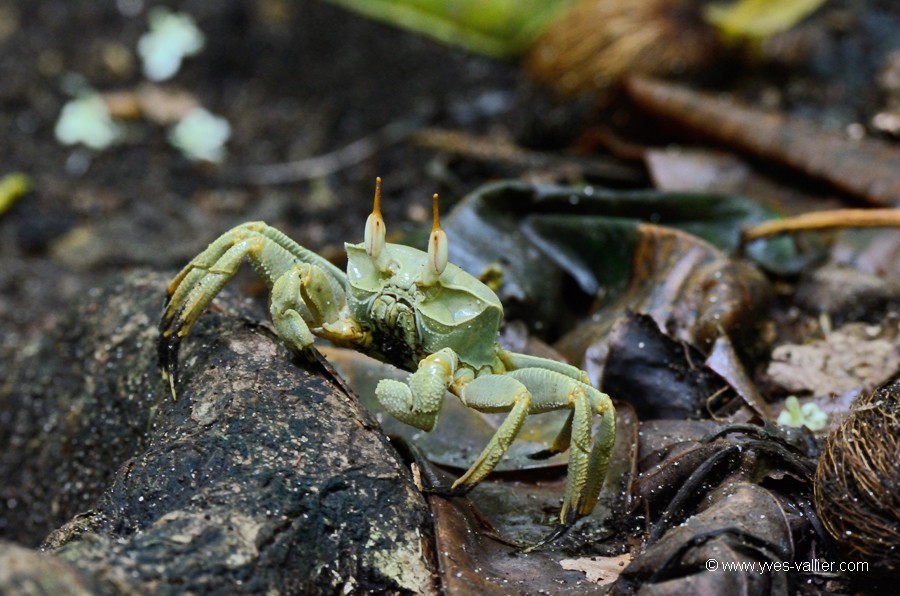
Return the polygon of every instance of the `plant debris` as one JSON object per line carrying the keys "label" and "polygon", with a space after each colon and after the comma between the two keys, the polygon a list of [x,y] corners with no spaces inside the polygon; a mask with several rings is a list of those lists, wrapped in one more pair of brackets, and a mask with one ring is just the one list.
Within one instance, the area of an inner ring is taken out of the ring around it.
{"label": "plant debris", "polygon": [[900,565],[900,460],[897,456],[900,451],[900,381],[892,380],[874,391],[866,393],[855,402],[848,418],[829,435],[817,468],[815,484],[815,503],[819,518],[837,545],[852,557],[862,557],[872,564],[871,575],[896,578]]}

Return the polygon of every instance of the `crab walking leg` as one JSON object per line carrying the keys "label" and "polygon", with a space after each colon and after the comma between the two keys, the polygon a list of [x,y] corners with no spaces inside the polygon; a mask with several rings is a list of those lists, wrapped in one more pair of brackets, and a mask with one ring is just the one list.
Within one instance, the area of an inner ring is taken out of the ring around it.
{"label": "crab walking leg", "polygon": [[586,372],[572,365],[566,363],[530,355],[502,350],[497,354],[508,370],[517,370],[529,368],[536,368],[549,370],[557,372],[577,381],[590,385],[590,381]]}
{"label": "crab walking leg", "polygon": [[[199,255],[180,271],[168,286],[168,294],[174,298],[178,287],[190,289],[231,247],[243,240],[259,235],[267,242],[277,245],[297,261],[319,266],[325,271],[332,287],[345,289],[345,276],[339,268],[315,253],[302,247],[284,234],[261,221],[243,223],[228,231],[215,240]],[[264,269],[258,271],[271,286],[277,277],[270,274]]]}
{"label": "crab walking leg", "polygon": [[[310,299],[308,312],[327,318],[326,323],[337,319],[336,313],[343,308],[345,297],[342,284],[332,273],[320,267],[318,261],[325,261],[318,256],[316,263],[310,264],[300,261],[302,254],[290,251],[278,241],[245,225],[234,229],[216,240],[175,278],[169,288],[169,302],[160,323],[159,360],[164,379],[168,381],[174,397],[175,391],[177,353],[180,339],[187,335],[195,322],[225,285],[236,273],[246,257],[267,283],[271,286],[295,268],[305,271],[311,287],[305,290]],[[264,230],[276,232],[265,225]],[[355,333],[358,329],[354,328],[347,333]]]}
{"label": "crab walking leg", "polygon": [[581,425],[576,424],[572,435],[584,437],[586,427],[588,440],[590,436],[592,412],[602,413],[602,422],[586,462],[584,445],[580,445],[577,439],[570,455],[567,477],[567,485],[563,506],[560,513],[560,521],[551,533],[535,544],[526,548],[521,552],[530,552],[548,544],[562,535],[580,518],[591,513],[598,499],[601,488],[605,479],[609,461],[615,438],[615,411],[607,395],[600,392],[592,387],[588,386],[588,391],[576,397],[573,413],[575,420],[584,419]]}
{"label": "crab walking leg", "polygon": [[[343,295],[345,291],[343,274],[334,265],[295,243],[280,232],[261,222],[253,222],[236,227],[219,237],[185,267],[168,285],[169,298],[163,322],[168,324],[191,298],[198,295],[196,288],[204,285],[219,286],[212,294],[213,298],[225,283],[233,276],[245,256],[249,257],[254,268],[270,288],[280,276],[296,263],[308,263],[321,269],[335,295]],[[217,284],[211,283],[220,275],[226,276]],[[190,326],[181,335],[186,335]]]}
{"label": "crab walking leg", "polygon": [[578,516],[587,515],[591,513],[598,498],[606,475],[609,462],[615,441],[616,427],[616,412],[608,395],[595,389],[594,390],[597,395],[591,401],[592,408],[597,413],[602,415],[602,421],[592,448],[588,466],[588,480],[583,489],[584,498],[576,512]]}
{"label": "crab walking leg", "polygon": [[[590,478],[590,472],[589,464],[591,448],[592,420],[592,411],[589,400],[582,387],[574,386],[569,393],[569,398],[573,404],[573,425],[567,472],[567,482],[564,500],[560,513],[560,520],[562,524],[572,523],[580,515],[579,510],[584,506],[586,499],[585,488]],[[593,502],[589,508],[593,510]]]}
{"label": "crab walking leg", "polygon": [[[261,249],[264,244],[259,237],[252,236],[234,243],[229,239],[230,246],[219,256],[218,249],[224,235],[198,257],[175,278],[181,282],[176,286],[169,285],[169,300],[159,325],[160,337],[158,348],[158,360],[164,381],[168,383],[174,400],[176,393],[178,349],[182,338],[187,335],[196,320],[209,305],[228,280],[234,276],[245,256]],[[217,260],[208,263],[214,255]]]}
{"label": "crab walking leg", "polygon": [[[505,376],[518,380],[535,396],[530,413],[538,413],[557,409],[572,408],[571,421],[570,450],[565,498],[560,517],[562,525],[570,525],[579,517],[592,512],[604,480],[615,436],[615,414],[610,398],[592,386],[573,379],[562,373],[544,368],[528,368],[508,372]],[[601,414],[603,418],[596,440],[592,440],[592,423],[594,414]],[[554,448],[565,443],[568,421],[554,443]]]}
{"label": "crab walking leg", "polygon": [[303,247],[278,230],[269,226],[263,222],[253,222],[245,225],[255,229],[259,233],[279,246],[292,255],[297,261],[315,266],[321,270],[325,275],[335,292],[341,291],[342,294],[346,293],[347,287],[346,276],[342,270],[323,257]]}
{"label": "crab walking leg", "polygon": [[508,415],[476,460],[465,473],[452,484],[451,491],[465,485],[467,489],[473,487],[486,477],[496,466],[519,432],[527,416],[532,410],[532,395],[523,383],[505,375],[485,375],[461,386],[458,395],[465,405],[482,412],[492,413],[509,411]]}
{"label": "crab walking leg", "polygon": [[[261,234],[251,233],[243,237],[230,237],[225,239],[230,245],[213,264],[208,264],[208,256],[206,251],[192,262],[191,269],[174,289],[162,321],[161,330],[164,336],[176,334],[180,337],[187,335],[192,325],[236,272],[246,257],[271,287],[286,273],[296,266],[314,270],[321,301],[331,301],[338,310],[345,301],[341,286],[332,285],[330,276],[318,266],[299,262],[296,257]],[[207,252],[218,254],[218,241]]]}
{"label": "crab walking leg", "polygon": [[234,244],[212,265],[207,267],[199,267],[186,277],[183,284],[179,285],[168,306],[163,321],[167,324],[163,332],[164,336],[175,334],[180,337],[187,335],[196,320],[208,306],[225,285],[236,273],[245,257],[261,252],[265,245],[258,237],[250,237]]}
{"label": "crab walking leg", "polygon": [[[499,357],[509,371],[536,368],[556,372],[586,385],[590,385],[590,381],[586,372],[579,368],[566,363],[526,354],[504,351],[499,351]],[[545,459],[567,450],[570,445],[575,412],[574,407],[564,425],[549,449],[540,451],[528,456],[533,459]]]}
{"label": "crab walking leg", "polygon": [[376,397],[389,413],[399,420],[426,431],[430,431],[436,422],[442,403],[445,392],[454,380],[458,365],[458,356],[451,348],[444,348],[423,359],[419,364],[417,371],[411,375],[408,384],[388,379],[381,380],[376,388]]}

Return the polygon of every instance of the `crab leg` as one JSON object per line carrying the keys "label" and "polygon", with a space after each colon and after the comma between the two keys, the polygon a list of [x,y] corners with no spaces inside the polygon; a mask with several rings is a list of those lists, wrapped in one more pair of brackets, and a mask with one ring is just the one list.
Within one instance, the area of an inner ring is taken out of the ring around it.
{"label": "crab leg", "polygon": [[576,367],[566,363],[521,353],[510,352],[501,349],[498,353],[499,357],[508,370],[516,370],[528,368],[534,368],[545,369],[557,372],[582,383],[590,385],[590,381],[586,372]]}
{"label": "crab leg", "polygon": [[547,459],[565,451],[569,449],[571,442],[573,422],[574,421],[575,411],[573,408],[550,448],[531,454],[527,457],[537,460]]}
{"label": "crab leg", "polygon": [[533,397],[525,385],[509,376],[503,375],[486,375],[475,379],[461,388],[458,395],[465,405],[482,412],[491,413],[509,411],[508,415],[475,461],[466,472],[453,483],[451,490],[455,490],[461,487],[471,488],[485,478],[497,465],[519,432],[527,416],[532,409]]}
{"label": "crab leg", "polygon": [[[260,222],[255,222],[237,227],[221,236],[179,273],[168,288],[169,300],[160,324],[159,359],[164,378],[168,380],[174,396],[175,370],[179,342],[228,281],[235,275],[243,260],[247,258],[269,286],[274,288],[280,278],[295,270],[309,285],[304,294],[309,301],[304,303],[312,317],[321,316],[326,321],[334,321],[344,304],[343,282],[336,267],[290,240],[284,235]],[[273,303],[283,304],[285,298],[273,292]],[[288,309],[280,309],[277,314],[283,314]]]}
{"label": "crab leg", "polygon": [[[173,316],[196,286],[211,273],[230,273],[225,282],[233,276],[244,256],[249,256],[254,267],[270,288],[278,277],[292,265],[298,262],[309,263],[322,269],[335,292],[346,291],[343,273],[331,263],[299,245],[279,231],[261,222],[249,222],[236,227],[217,238],[199,255],[190,262],[170,283],[167,290],[169,298],[165,317]],[[232,258],[226,257],[231,252]],[[235,250],[236,245],[242,247]]]}
{"label": "crab leg", "polygon": [[[543,369],[553,371],[564,375],[590,387],[591,392],[604,395],[592,387],[586,372],[574,366],[565,363],[520,353],[501,351],[499,355],[504,364],[510,371],[528,368]],[[570,445],[572,433],[572,427],[576,411],[574,407],[563,427],[550,448],[528,456],[533,459],[545,459],[567,450]],[[602,483],[602,479],[605,475],[605,470],[599,475]],[[600,399],[595,396],[594,401]],[[606,417],[603,422],[606,424]]]}
{"label": "crab leg", "polygon": [[[576,396],[573,413],[575,421],[572,428],[574,446],[570,453],[567,477],[567,485],[559,522],[554,530],[539,542],[523,550],[528,552],[546,545],[565,533],[578,519],[591,513],[595,506],[606,475],[608,465],[615,439],[615,411],[608,396],[590,386],[586,386],[587,390]],[[602,421],[589,452],[586,443],[590,443],[592,413],[602,414]]]}
{"label": "crab leg", "polygon": [[[566,492],[560,516],[560,524],[552,537],[564,531],[580,517],[592,513],[604,480],[615,436],[615,413],[610,399],[600,391],[561,372],[547,368],[532,367],[510,371],[503,375],[490,375],[479,377],[455,390],[463,402],[474,409],[485,412],[510,412],[482,453],[468,471],[454,483],[452,489],[474,486],[493,470],[520,429],[526,415],[572,407],[572,412],[550,450],[557,452],[570,447]],[[596,439],[592,440],[592,422],[594,413],[602,415],[603,419]]]}
{"label": "crab leg", "polygon": [[[328,274],[331,285],[345,289],[346,285],[345,276],[339,268],[315,253],[301,246],[280,231],[260,221],[243,223],[223,234],[209,245],[203,252],[192,260],[168,285],[168,294],[174,297],[177,288],[181,286],[192,287],[205,271],[209,269],[233,246],[242,240],[258,234],[268,241],[278,246],[297,260],[319,266]],[[277,275],[273,277],[265,271],[259,271],[271,288]]]}
{"label": "crab leg", "polygon": [[591,513],[598,499],[607,471],[609,461],[614,446],[616,430],[616,413],[611,401],[606,394],[596,391],[601,397],[592,401],[592,409],[602,415],[602,422],[592,448],[588,466],[588,478],[583,489],[585,497],[581,505],[576,511],[578,516],[587,515]]}

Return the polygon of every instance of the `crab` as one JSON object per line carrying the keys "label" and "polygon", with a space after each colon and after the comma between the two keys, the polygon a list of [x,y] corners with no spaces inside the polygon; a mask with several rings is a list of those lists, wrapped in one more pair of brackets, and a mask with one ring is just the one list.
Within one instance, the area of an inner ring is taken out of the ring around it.
{"label": "crab", "polygon": [[[528,415],[567,409],[572,410],[551,446],[533,457],[546,457],[569,450],[567,482],[558,524],[539,545],[554,539],[594,509],[605,476],[615,436],[615,411],[609,396],[592,386],[585,371],[566,363],[502,349],[497,340],[504,313],[498,297],[483,283],[448,260],[448,239],[440,225],[437,194],[433,198],[433,224],[426,251],[385,241],[386,228],[380,210],[381,180],[377,178],[373,210],[367,220],[362,244],[345,244],[348,260],[346,274],[330,262],[262,222],[243,223],[222,235],[183,269],[168,286],[167,302],[160,324],[159,361],[165,380],[175,397],[177,353],[180,342],[246,258],[270,290],[270,316],[277,334],[286,346],[296,354],[314,357],[316,336],[412,372],[407,382],[381,379],[374,393],[387,412],[405,423],[429,432],[435,425],[447,390],[467,406],[481,412],[509,412],[479,456],[446,492],[460,495],[475,486],[494,469],[517,435]],[[594,438],[591,433],[595,414],[603,417]]]}

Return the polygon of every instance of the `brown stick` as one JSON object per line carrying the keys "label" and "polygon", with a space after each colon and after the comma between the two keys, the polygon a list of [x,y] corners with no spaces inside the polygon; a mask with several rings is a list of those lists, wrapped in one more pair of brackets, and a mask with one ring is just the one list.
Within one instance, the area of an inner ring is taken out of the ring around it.
{"label": "brown stick", "polygon": [[900,205],[900,147],[871,138],[852,140],[838,133],[825,130],[815,123],[775,113],[768,113],[670,83],[647,78],[631,77],[626,83],[629,94],[639,106],[718,142],[764,158],[777,161],[813,177],[826,181],[835,187],[871,204],[881,206]]}
{"label": "brown stick", "polygon": [[827,211],[813,212],[778,220],[772,220],[745,230],[742,235],[744,243],[761,238],[781,234],[799,231],[809,231],[831,229],[872,227],[900,227],[900,209],[841,209]]}

